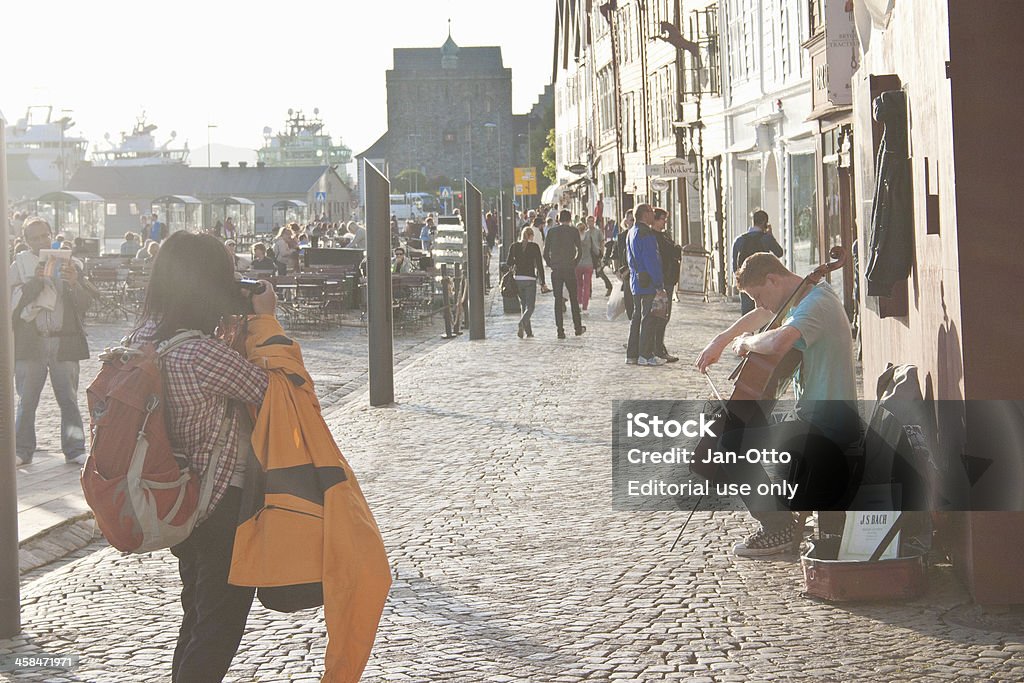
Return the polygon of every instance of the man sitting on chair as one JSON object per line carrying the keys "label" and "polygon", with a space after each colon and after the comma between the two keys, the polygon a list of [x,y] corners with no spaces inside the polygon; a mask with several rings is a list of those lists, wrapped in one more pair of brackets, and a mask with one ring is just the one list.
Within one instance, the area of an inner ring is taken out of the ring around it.
{"label": "man sitting on chair", "polygon": [[[748,257],[736,274],[737,286],[753,300],[755,308],[713,339],[698,356],[695,366],[703,373],[718,360],[729,344],[739,357],[752,353],[782,355],[794,348],[802,352],[802,361],[794,379],[797,399],[796,420],[753,429],[727,431],[722,437],[722,449],[745,453],[747,449],[773,447],[802,439],[808,450],[805,454],[788,447],[796,464],[802,463],[801,455],[809,456],[804,464],[819,471],[842,465],[834,455],[859,438],[859,424],[853,403],[857,397],[852,339],[849,322],[841,300],[826,282],[819,283],[793,304],[777,328],[759,333],[787,303],[804,279],[791,271],[772,253],[758,253]],[[749,496],[742,499],[761,527],[745,541],[733,547],[736,556],[759,557],[780,553],[800,543],[798,521],[791,509],[760,497]],[[764,467],[742,461],[726,467],[726,476],[732,483],[750,483],[754,487],[769,480]],[[832,481],[835,486],[844,485],[845,481]]]}

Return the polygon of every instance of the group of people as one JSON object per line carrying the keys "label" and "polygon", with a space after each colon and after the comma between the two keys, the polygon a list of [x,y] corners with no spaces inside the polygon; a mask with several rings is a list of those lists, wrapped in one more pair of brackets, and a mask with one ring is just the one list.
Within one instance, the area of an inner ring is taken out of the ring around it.
{"label": "group of people", "polygon": [[[605,284],[605,296],[610,296],[616,288],[604,270],[613,263],[628,303],[627,310],[633,322],[627,347],[627,361],[635,364],[652,365],[679,360],[664,347],[665,318],[654,319],[650,314],[651,302],[658,291],[672,291],[678,279],[681,250],[665,231],[668,213],[645,204],[637,208],[635,221],[633,211],[628,211],[621,226],[598,210],[583,218],[573,216],[571,211],[555,206],[522,212],[518,217],[519,241],[510,247],[506,264],[516,284],[522,312],[518,332],[521,338],[533,337],[531,318],[535,309],[538,282],[542,292],[554,291],[556,331],[560,339],[566,338],[564,317],[567,300],[576,336],[584,333],[581,314],[589,310],[595,275]],[[550,270],[551,290],[547,288],[545,265]],[[634,300],[639,302],[639,313],[634,315]]]}
{"label": "group of people", "polygon": [[274,269],[280,276],[299,270],[299,258],[302,248],[317,248],[328,242],[338,247],[356,249],[366,249],[366,228],[356,221],[330,224],[325,221],[319,221],[302,226],[295,221],[278,229],[270,246],[260,242],[254,243],[251,248],[253,262],[269,260],[274,263]]}

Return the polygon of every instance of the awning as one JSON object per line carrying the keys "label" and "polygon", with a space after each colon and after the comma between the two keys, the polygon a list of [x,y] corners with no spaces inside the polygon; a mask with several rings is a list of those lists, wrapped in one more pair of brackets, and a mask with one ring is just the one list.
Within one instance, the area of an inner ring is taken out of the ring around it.
{"label": "awning", "polygon": [[102,197],[91,192],[77,191],[58,191],[45,194],[38,198],[37,201],[47,203],[51,203],[59,201],[69,202],[94,201],[105,201]]}
{"label": "awning", "polygon": [[166,195],[155,199],[150,203],[155,204],[202,204],[201,200],[195,197],[186,195]]}
{"label": "awning", "polygon": [[554,203],[556,195],[560,193],[564,189],[563,185],[553,183],[544,190],[541,196],[540,203],[543,204],[549,204]]}
{"label": "awning", "polygon": [[307,207],[307,203],[303,201],[299,200],[283,200],[275,203],[272,208],[276,209],[279,208],[291,208],[304,209]]}
{"label": "awning", "polygon": [[232,197],[225,197],[217,199],[211,202],[212,205],[222,206],[225,205],[254,205],[253,201],[245,198],[230,196]]}

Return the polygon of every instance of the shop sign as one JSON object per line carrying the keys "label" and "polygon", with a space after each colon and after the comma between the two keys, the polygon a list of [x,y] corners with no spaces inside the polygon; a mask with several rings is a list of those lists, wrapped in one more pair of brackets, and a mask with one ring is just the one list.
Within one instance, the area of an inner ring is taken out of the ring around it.
{"label": "shop sign", "polygon": [[647,165],[645,169],[647,177],[673,178],[688,177],[696,175],[696,168],[689,160],[678,158],[667,159],[663,164],[655,164]]}
{"label": "shop sign", "polygon": [[828,98],[832,105],[841,106],[852,105],[852,90],[851,83],[853,75],[859,65],[859,52],[857,44],[853,12],[853,3],[848,0],[825,0],[825,38],[826,64],[824,73],[827,80]]}

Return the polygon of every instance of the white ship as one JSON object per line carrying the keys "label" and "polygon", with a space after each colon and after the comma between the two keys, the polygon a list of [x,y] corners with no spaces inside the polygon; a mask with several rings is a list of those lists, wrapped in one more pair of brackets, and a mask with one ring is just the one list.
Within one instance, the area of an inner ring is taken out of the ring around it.
{"label": "white ship", "polygon": [[289,109],[284,131],[274,134],[269,126],[263,129],[265,146],[257,151],[258,160],[268,166],[337,166],[336,171],[348,183],[347,165],[352,159],[350,148],[340,143],[335,145],[330,135],[323,131],[324,124],[318,117],[319,109],[313,109],[314,117],[307,119],[302,112]]}
{"label": "white ship", "polygon": [[24,117],[6,127],[6,137],[9,197],[13,200],[32,199],[49,192],[62,190],[84,158],[87,150],[87,139],[68,132],[75,124],[64,109],[60,118],[53,119],[53,106],[30,106]]}
{"label": "white ship", "polygon": [[104,136],[110,149],[101,150],[97,145],[92,154],[91,160],[94,166],[139,166],[162,165],[187,165],[189,153],[187,141],[181,148],[170,148],[171,143],[176,139],[176,132],[172,131],[169,140],[158,147],[153,132],[158,126],[146,122],[145,112],[137,120],[135,127],[131,133],[121,133],[121,142],[116,145],[111,142],[109,133]]}

